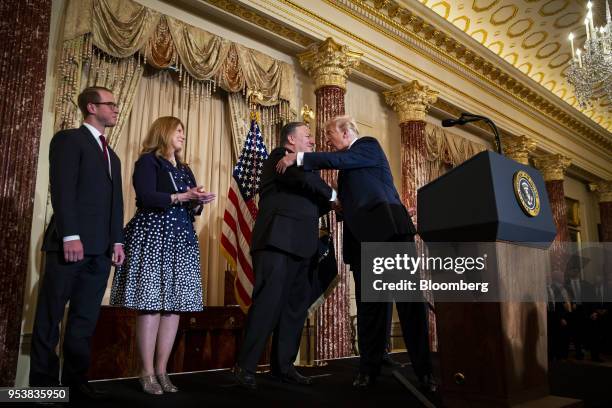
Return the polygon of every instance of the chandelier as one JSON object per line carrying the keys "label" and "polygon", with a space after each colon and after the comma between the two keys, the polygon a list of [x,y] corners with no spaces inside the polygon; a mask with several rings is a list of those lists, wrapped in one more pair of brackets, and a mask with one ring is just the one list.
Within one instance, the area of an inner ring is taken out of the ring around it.
{"label": "chandelier", "polygon": [[606,26],[595,27],[593,21],[592,4],[589,0],[587,7],[587,15],[584,21],[586,34],[586,40],[584,44],[584,50],[578,49],[574,51],[574,34],[570,33],[568,38],[571,44],[572,54],[572,59],[566,74],[568,82],[572,85],[581,108],[592,106],[593,99],[606,99],[612,102],[612,22],[609,4],[606,0]]}

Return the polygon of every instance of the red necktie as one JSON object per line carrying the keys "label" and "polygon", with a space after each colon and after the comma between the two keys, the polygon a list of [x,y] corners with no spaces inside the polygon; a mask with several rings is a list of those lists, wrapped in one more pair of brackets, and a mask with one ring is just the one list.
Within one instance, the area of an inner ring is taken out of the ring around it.
{"label": "red necktie", "polygon": [[102,144],[102,148],[104,155],[106,165],[108,166],[109,161],[108,152],[107,146],[108,146],[104,135],[100,135],[99,137]]}

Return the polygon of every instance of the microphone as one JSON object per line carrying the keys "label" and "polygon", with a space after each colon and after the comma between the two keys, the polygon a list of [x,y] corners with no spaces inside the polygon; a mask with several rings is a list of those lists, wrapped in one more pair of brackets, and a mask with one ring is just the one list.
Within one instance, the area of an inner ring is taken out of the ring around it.
{"label": "microphone", "polygon": [[442,126],[445,127],[452,127],[458,125],[462,125],[466,123],[466,122],[463,118],[459,118],[457,119],[446,119],[442,120]]}
{"label": "microphone", "polygon": [[502,146],[499,131],[496,126],[492,120],[486,117],[465,112],[462,112],[459,118],[455,119],[446,119],[442,120],[442,127],[450,127],[458,125],[463,125],[470,122],[481,121],[481,120],[485,122],[489,125],[492,130],[495,137],[497,148],[498,153],[503,154]]}

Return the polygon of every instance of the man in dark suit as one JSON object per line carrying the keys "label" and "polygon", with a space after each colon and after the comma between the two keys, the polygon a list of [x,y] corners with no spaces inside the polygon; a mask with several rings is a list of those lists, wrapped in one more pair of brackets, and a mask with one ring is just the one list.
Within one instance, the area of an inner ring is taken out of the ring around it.
{"label": "man in dark suit", "polygon": [[565,274],[567,278],[566,288],[571,298],[571,311],[569,324],[570,334],[575,347],[575,353],[576,359],[580,360],[584,359],[583,347],[587,347],[590,351],[592,361],[599,362],[603,361],[600,356],[601,344],[601,317],[598,311],[596,302],[593,302],[597,299],[595,286],[581,277],[581,268],[587,265],[591,260],[577,255],[573,255],[569,257]]}
{"label": "man in dark suit", "polygon": [[569,295],[561,283],[556,282],[552,282],[547,285],[547,323],[548,345],[548,353],[549,361],[567,359],[569,347],[569,331],[568,322],[571,310],[571,305],[569,301]]}
{"label": "man in dark suit", "polygon": [[46,253],[46,266],[40,289],[32,336],[30,367],[30,386],[59,386],[59,360],[55,351],[59,338],[59,324],[63,317],[66,304],[70,302],[63,345],[62,385],[71,387],[71,397],[81,395],[96,398],[102,396],[88,384],[86,376],[90,361],[90,339],[94,331],[112,263],[119,266],[124,260],[123,243],[123,205],[120,160],[108,145],[103,134],[106,127],[113,127],[117,122],[118,108],[111,90],[100,87],[92,87],[84,90],[78,97],[78,105],[85,119],[81,128],[59,131],[52,139],[50,147],[50,192],[54,214],[45,233],[43,249]]}
{"label": "man in dark suit", "polygon": [[329,211],[336,194],[316,173],[295,167],[280,175],[275,170],[276,163],[285,156],[286,152],[303,151],[312,151],[314,144],[309,128],[302,122],[293,122],[284,126],[281,132],[280,147],[273,150],[264,164],[260,190],[259,209],[252,235],[251,250],[255,279],[251,306],[247,318],[245,338],[234,371],[235,380],[242,386],[252,389],[256,387],[254,376],[257,364],[264,349],[269,336],[273,331],[271,361],[271,374],[284,382],[307,385],[312,380],[299,374],[292,365],[298,350],[302,330],[311,298],[309,280],[311,269],[316,266],[318,250],[319,217]]}
{"label": "man in dark suit", "polygon": [[[295,162],[305,170],[338,169],[338,198],[342,208],[342,217],[344,221],[343,250],[344,261],[350,265],[354,277],[357,303],[358,335],[360,358],[360,368],[353,385],[357,387],[372,386],[380,372],[386,343],[386,324],[389,311],[387,302],[361,302],[361,242],[413,242],[416,231],[407,211],[401,202],[393,181],[388,161],[378,141],[372,137],[359,137],[355,121],[350,116],[338,116],[329,121],[325,128],[326,141],[336,152],[303,152],[289,153],[277,164],[277,172],[289,171]],[[396,303],[404,338],[416,374],[424,387],[432,391],[436,388],[431,373],[432,369],[425,306],[423,302]]]}

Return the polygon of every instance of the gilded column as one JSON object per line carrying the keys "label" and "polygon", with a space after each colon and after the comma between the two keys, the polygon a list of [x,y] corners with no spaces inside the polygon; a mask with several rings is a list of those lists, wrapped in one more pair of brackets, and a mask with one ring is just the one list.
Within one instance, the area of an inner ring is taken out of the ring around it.
{"label": "gilded column", "polygon": [[[427,85],[422,85],[416,80],[397,86],[391,90],[384,92],[386,102],[398,113],[400,125],[401,136],[402,200],[408,208],[416,208],[416,190],[429,181],[426,171],[425,116],[428,109],[437,99],[438,92],[430,89]],[[416,213],[412,220],[416,223]]]}
{"label": "gilded column", "polygon": [[534,140],[524,135],[517,136],[505,136],[503,142],[503,153],[508,157],[524,165],[529,165],[529,156],[536,148],[536,144]]}
{"label": "gilded column", "polygon": [[[601,242],[612,243],[612,180],[589,184],[591,191],[597,192],[598,196],[600,215],[601,233],[602,231]],[[606,272],[606,280],[609,288],[612,281],[612,258],[610,258],[609,251],[606,251],[607,257],[605,260],[604,269]]]}
{"label": "gilded column", "polygon": [[564,172],[571,163],[571,159],[559,154],[551,154],[534,159],[535,166],[542,172],[546,185],[549,200],[553,217],[557,230],[556,238],[550,248],[551,258],[551,272],[553,281],[564,282],[564,272],[566,263],[565,249],[562,244],[569,241],[569,234],[567,222],[567,215],[563,183],[564,179]]}
{"label": "gilded column", "polygon": [[[413,208],[415,212],[412,218],[416,227],[417,221],[417,189],[430,181],[427,170],[425,130],[425,116],[430,106],[437,100],[438,92],[430,89],[427,85],[422,85],[417,81],[413,81],[395,87],[391,90],[384,92],[386,102],[398,113],[401,133],[401,197],[404,204],[407,208]],[[428,316],[430,331],[430,342],[432,350],[437,350],[436,322],[434,314],[429,311]],[[430,293],[425,295],[431,303],[434,303]],[[417,246],[422,243],[417,238]]]}
{"label": "gilded column", "polygon": [[[344,99],[347,78],[352,68],[358,65],[362,54],[349,50],[347,46],[338,44],[330,37],[321,43],[313,45],[309,50],[298,55],[301,65],[315,81],[316,109],[316,147],[318,151],[325,151],[329,150],[324,141],[324,123],[333,117],[345,114],[345,103]],[[332,231],[338,264],[339,281],[337,287],[328,297],[317,313],[317,324],[316,359],[328,359],[348,356],[352,354],[349,306],[349,284],[351,277],[349,269],[342,261],[342,224],[335,223],[335,214],[332,214]],[[335,176],[335,171],[324,171],[321,176],[329,183]]]}
{"label": "gilded column", "polygon": [[36,178],[36,172],[42,121],[51,10],[51,0],[0,1],[0,17],[2,21],[0,28],[0,55],[4,55],[0,63],[0,137],[2,141],[0,145],[1,168],[0,173],[0,245],[2,249],[0,259],[0,387],[14,386],[19,352],[23,305]]}

